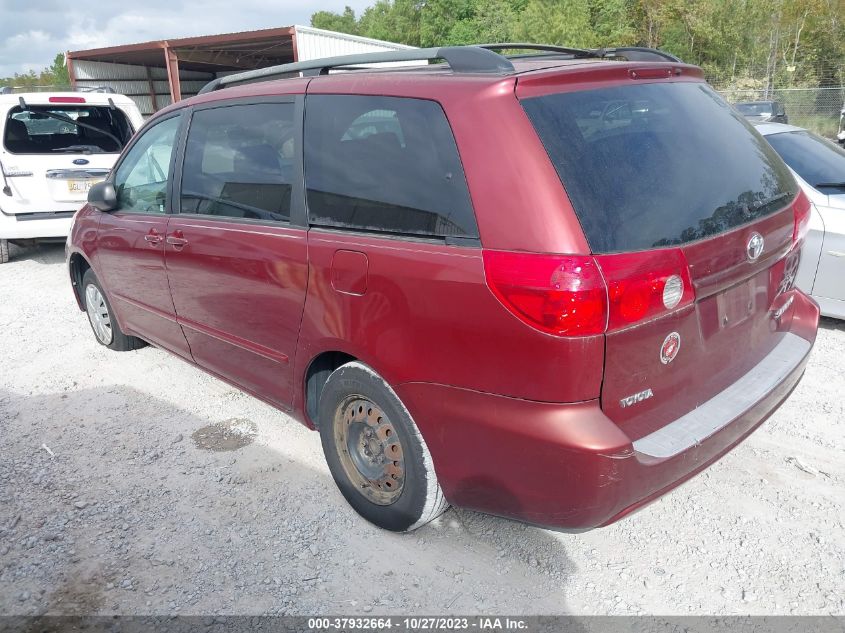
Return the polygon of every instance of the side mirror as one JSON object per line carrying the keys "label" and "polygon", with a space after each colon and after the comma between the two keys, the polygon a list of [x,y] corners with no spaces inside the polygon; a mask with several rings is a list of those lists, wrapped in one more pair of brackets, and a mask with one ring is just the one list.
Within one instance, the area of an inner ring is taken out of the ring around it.
{"label": "side mirror", "polygon": [[88,193],[88,203],[103,212],[108,212],[117,208],[117,195],[113,183],[107,181],[103,181],[92,186]]}

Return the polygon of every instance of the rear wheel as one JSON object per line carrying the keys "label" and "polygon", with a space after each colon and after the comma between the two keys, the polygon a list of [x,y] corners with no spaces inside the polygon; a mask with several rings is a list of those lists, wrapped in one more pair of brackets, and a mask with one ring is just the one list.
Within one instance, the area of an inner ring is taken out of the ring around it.
{"label": "rear wheel", "polygon": [[86,312],[95,337],[99,343],[115,351],[128,351],[142,347],[146,344],[138,338],[124,334],[115,319],[114,314],[106,296],[93,270],[88,269],[83,276],[82,288]]}
{"label": "rear wheel", "polygon": [[394,531],[409,531],[424,525],[449,508],[438,483],[431,458],[423,438],[407,410],[387,383],[365,365],[353,361],[337,369],[327,380],[320,399],[319,414],[320,433],[325,456],[334,479],[344,497],[360,515],[381,528]]}
{"label": "rear wheel", "polygon": [[4,239],[0,239],[0,264],[3,264],[9,262],[9,244],[8,240]]}

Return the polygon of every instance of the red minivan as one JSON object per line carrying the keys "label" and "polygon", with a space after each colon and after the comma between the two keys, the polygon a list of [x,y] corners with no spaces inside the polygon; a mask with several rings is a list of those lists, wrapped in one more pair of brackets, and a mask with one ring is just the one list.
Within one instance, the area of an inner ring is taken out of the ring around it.
{"label": "red minivan", "polygon": [[[258,397],[319,431],[328,465],[342,494],[363,517],[388,530],[409,531],[433,519],[452,504],[553,528],[580,530],[609,524],[684,482],[730,450],[774,412],[800,380],[816,335],[819,310],[793,283],[809,216],[809,204],[778,155],[703,79],[701,70],[675,61],[606,60],[607,51],[547,50],[509,58],[479,46],[377,53],[293,64],[216,79],[198,96],[170,106],[149,120],[123,153],[108,180],[92,188],[87,205],[77,213],[68,245],[69,272],[78,304],[87,313],[98,342],[114,350],[131,350],[149,342]],[[425,66],[361,68],[361,63],[441,59]]]}

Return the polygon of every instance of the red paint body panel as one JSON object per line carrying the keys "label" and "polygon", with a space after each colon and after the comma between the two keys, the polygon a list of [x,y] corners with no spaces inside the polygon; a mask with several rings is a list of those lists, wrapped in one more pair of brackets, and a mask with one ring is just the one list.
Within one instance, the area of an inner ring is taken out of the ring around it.
{"label": "red paint body panel", "polygon": [[[639,508],[692,477],[726,453],[764,421],[779,406],[800,380],[807,362],[808,356],[761,401],[715,434],[689,450],[667,460],[653,460],[634,451],[629,435],[605,415],[597,401],[568,404],[530,402],[441,385],[414,383],[400,385],[397,389],[424,435],[447,498],[454,504],[547,527],[578,530],[606,525]],[[795,318],[791,332],[813,341],[819,316],[818,307],[804,294],[793,290]]]}
{"label": "red paint body panel", "polygon": [[[302,326],[297,374],[301,376],[311,359],[324,350],[342,350],[372,365],[391,384],[410,382],[435,382],[537,400],[565,402],[593,399],[599,396],[603,362],[603,336],[564,338],[550,336],[527,327],[500,304],[486,285],[480,249],[313,229],[309,233],[309,286]],[[363,296],[352,296],[332,288],[332,261],[339,249],[365,253],[368,261],[367,288]]]}
{"label": "red paint body panel", "polygon": [[[633,442],[667,425],[741,378],[789,332],[814,342],[819,308],[800,291],[779,288],[792,248],[792,206],[730,232],[682,247],[696,301],[638,326],[589,336],[559,336],[543,333],[516,317],[488,288],[482,250],[591,257],[590,248],[557,173],[517,97],[660,79],[634,77],[636,69],[668,70],[672,81],[702,81],[701,70],[681,64],[531,61],[517,66],[528,71],[509,75],[460,75],[437,70],[351,73],[250,84],[188,99],[158,113],[205,103],[280,95],[323,94],[381,95],[435,100],[442,106],[454,134],[476,217],[480,240],[451,243],[282,224],[240,222],[188,215],[124,217],[86,207],[78,214],[67,250],[86,259],[103,282],[122,328],[167,349],[314,426],[306,411],[306,381],[311,361],[325,352],[348,354],[373,368],[395,389],[424,435],[447,500],[459,505],[546,526],[579,529],[605,525],[661,495],[715,461],[766,419],[798,383],[807,358],[749,409],[719,431],[676,456],[660,460],[635,452]],[[678,356],[667,366],[658,359],[663,339],[674,330],[682,338]],[[745,251],[751,230],[762,233],[767,247],[759,260],[750,264]],[[623,409],[618,401],[647,387],[662,395]],[[778,320],[771,316],[789,297],[793,303]],[[154,243],[144,239],[151,229],[166,239]],[[753,301],[744,315],[736,305]]]}
{"label": "red paint body panel", "polygon": [[195,362],[216,374],[238,383],[267,400],[288,408],[292,398],[292,360],[295,354],[307,282],[306,230],[238,223],[175,214],[170,221],[169,236],[178,232],[187,244],[178,248],[167,245],[166,262],[173,302]]}
{"label": "red paint body panel", "polygon": [[178,323],[170,291],[164,257],[166,235],[169,216],[115,213],[100,215],[95,264],[95,271],[107,292],[119,324],[125,333],[142,335],[153,343],[186,358],[191,358],[186,339]]}

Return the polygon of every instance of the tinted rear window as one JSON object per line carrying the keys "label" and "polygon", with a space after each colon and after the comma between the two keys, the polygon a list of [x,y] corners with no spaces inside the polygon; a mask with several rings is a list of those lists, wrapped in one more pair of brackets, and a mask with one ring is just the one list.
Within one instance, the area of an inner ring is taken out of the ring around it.
{"label": "tinted rear window", "polygon": [[765,137],[790,167],[812,186],[827,185],[822,187],[825,193],[836,193],[845,188],[845,150],[826,140],[805,131],[774,134]]}
{"label": "tinted rear window", "polygon": [[598,253],[640,250],[687,243],[711,236],[752,221],[783,207],[797,190],[796,183],[779,157],[741,116],[706,84],[680,82],[635,85],[556,94],[521,101],[551,158],[577,214],[592,250]]}
{"label": "tinted rear window", "polygon": [[93,153],[119,153],[134,133],[126,116],[121,110],[107,106],[86,106],[58,105],[54,106],[29,106],[24,110],[17,106],[10,110],[6,121],[3,142],[9,153],[20,154]]}
{"label": "tinted rear window", "polygon": [[459,236],[477,237],[478,233],[464,174],[453,135],[442,108],[436,102],[418,99],[369,96],[316,95],[307,97],[305,128],[305,174],[309,220],[316,225],[407,235],[435,237]]}
{"label": "tinted rear window", "polygon": [[290,103],[263,103],[226,106],[197,111],[193,114],[186,144],[181,191],[181,213],[187,213],[269,221],[289,221],[292,185],[295,172],[295,142],[294,105]]}

